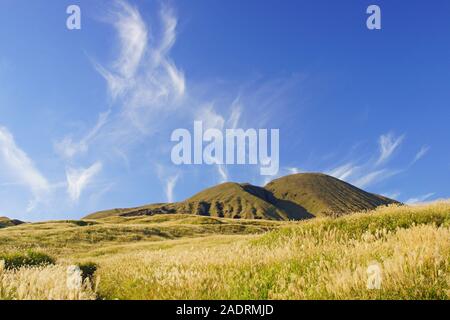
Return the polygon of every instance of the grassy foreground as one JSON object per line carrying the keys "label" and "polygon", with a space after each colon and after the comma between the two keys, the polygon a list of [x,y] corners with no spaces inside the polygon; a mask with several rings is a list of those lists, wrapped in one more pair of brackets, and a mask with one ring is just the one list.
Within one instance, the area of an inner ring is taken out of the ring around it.
{"label": "grassy foreground", "polygon": [[[170,215],[130,218],[115,217],[93,221],[70,221],[20,225],[0,230],[0,259],[31,249],[55,258],[57,264],[7,268],[0,260],[0,299],[313,299],[448,299],[450,295],[450,202],[440,202],[428,205],[380,208],[370,213],[358,213],[338,218],[321,218],[300,222],[277,222],[258,220],[235,220],[193,216]],[[67,287],[67,266],[74,264],[85,264],[89,262],[97,267],[93,277],[76,289]],[[377,265],[381,271],[381,289],[367,290],[368,269],[372,265]]]}

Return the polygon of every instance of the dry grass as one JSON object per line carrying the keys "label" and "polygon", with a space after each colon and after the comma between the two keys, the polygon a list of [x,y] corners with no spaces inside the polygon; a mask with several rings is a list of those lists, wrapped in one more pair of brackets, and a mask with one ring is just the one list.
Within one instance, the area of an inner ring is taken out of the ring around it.
{"label": "dry grass", "polygon": [[67,268],[63,266],[48,266],[42,267],[22,268],[15,270],[5,270],[0,261],[0,300],[91,300],[96,298],[95,292],[91,289],[91,285],[86,281],[79,286],[72,287],[67,283],[69,278],[67,272]]}
{"label": "dry grass", "polygon": [[70,256],[102,248],[116,246],[133,245],[139,243],[150,243],[168,240],[185,239],[216,235],[234,235],[261,234],[282,224],[276,221],[222,219],[207,217],[184,215],[163,215],[150,217],[112,217],[95,221],[54,221],[42,223],[27,224],[0,230],[0,251],[22,251],[31,249],[57,256]]}
{"label": "dry grass", "polygon": [[[178,247],[163,250],[131,252],[103,258],[99,274],[102,278],[99,291],[102,296],[110,298],[132,299],[449,299],[450,237],[449,225],[450,206],[447,202],[423,207],[394,207],[380,209],[371,214],[360,214],[338,219],[322,219],[309,222],[295,223],[277,231],[228,244],[204,247],[197,245],[190,248]],[[381,290],[367,290],[367,268],[374,260],[380,264],[383,273]]]}
{"label": "dry grass", "polygon": [[[441,202],[423,206],[381,208],[370,213],[361,213],[339,218],[323,218],[300,222],[281,223],[271,226],[274,230],[261,234],[233,234],[214,235],[210,232],[153,241],[148,239],[130,242],[100,240],[93,248],[76,241],[64,255],[60,257],[56,266],[3,272],[0,276],[0,298],[38,299],[55,298],[67,299],[72,298],[135,299],[450,299],[450,202]],[[95,293],[86,286],[76,295],[71,296],[60,286],[64,277],[65,265],[81,261],[94,261],[99,267],[95,275],[98,283]],[[161,228],[190,229],[194,223],[196,228],[212,228],[211,224],[232,223],[225,220],[212,221],[204,220],[200,221],[192,217],[160,217],[114,221],[117,225],[114,231],[123,230],[118,226],[143,227],[150,223],[155,229],[160,222]],[[375,261],[381,268],[381,288],[377,290],[367,289],[367,269]],[[264,221],[254,222],[242,221],[242,225],[256,227],[266,226]],[[15,228],[24,228],[16,226],[9,231],[5,229],[0,231],[0,239]],[[29,294],[21,288],[20,283],[30,290]],[[44,225],[39,225],[39,232],[46,230]],[[108,220],[105,224],[112,225],[113,221]]]}

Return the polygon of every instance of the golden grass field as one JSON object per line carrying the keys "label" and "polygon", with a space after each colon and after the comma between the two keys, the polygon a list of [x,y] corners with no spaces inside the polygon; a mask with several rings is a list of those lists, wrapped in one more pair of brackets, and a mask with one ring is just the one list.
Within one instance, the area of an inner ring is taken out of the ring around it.
{"label": "golden grass field", "polygon": [[[73,221],[62,221],[28,224],[0,229],[0,299],[448,299],[450,295],[450,201],[442,201],[428,205],[383,207],[371,212],[357,213],[337,218],[319,218],[296,222],[281,222],[261,220],[235,220],[186,215],[161,215],[149,217],[113,217],[95,220]],[[1,257],[30,250],[54,257],[55,264],[43,266],[8,268]],[[93,277],[75,290],[67,285],[67,267],[74,264],[84,264],[90,262],[95,263],[98,267]],[[371,290],[367,288],[367,268],[376,263],[381,271],[381,288]]]}

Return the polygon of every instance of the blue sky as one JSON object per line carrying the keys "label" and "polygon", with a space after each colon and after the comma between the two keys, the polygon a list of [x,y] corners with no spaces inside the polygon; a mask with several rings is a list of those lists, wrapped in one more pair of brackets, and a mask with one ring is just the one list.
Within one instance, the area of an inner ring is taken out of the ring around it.
{"label": "blue sky", "polygon": [[[372,192],[380,193],[404,201],[417,202],[449,197],[450,165],[449,131],[450,108],[450,3],[446,1],[327,1],[323,0],[307,1],[206,1],[130,1],[0,0],[0,215],[31,221],[53,219],[78,218],[95,210],[181,200],[206,187],[225,181],[248,182],[261,185],[271,179],[260,175],[258,166],[174,166],[170,159],[170,133],[177,128],[192,128],[194,120],[203,120],[209,127],[221,128],[280,128],[280,175],[308,171],[326,172]],[[379,4],[382,14],[382,29],[371,31],[366,28],[366,8],[371,4]],[[82,30],[68,30],[66,8],[72,4],[80,6],[82,14]]]}

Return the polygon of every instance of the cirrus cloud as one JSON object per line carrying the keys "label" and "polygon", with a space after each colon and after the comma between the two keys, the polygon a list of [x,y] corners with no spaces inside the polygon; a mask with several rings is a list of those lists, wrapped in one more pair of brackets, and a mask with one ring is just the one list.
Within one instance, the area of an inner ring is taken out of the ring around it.
{"label": "cirrus cloud", "polygon": [[13,134],[5,127],[0,127],[0,160],[5,167],[8,168],[8,172],[17,183],[26,186],[31,192],[34,198],[30,202],[26,211],[31,211],[38,202],[42,201],[44,196],[47,195],[50,190],[50,186],[47,180],[41,172],[36,167],[33,162],[29,157],[16,143]]}
{"label": "cirrus cloud", "polygon": [[102,162],[97,162],[88,168],[68,168],[66,171],[67,187],[67,191],[72,201],[77,202],[79,199],[83,191],[88,185],[92,183],[92,181],[97,174],[102,170]]}

